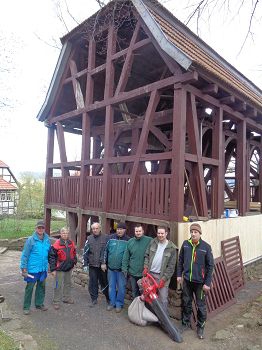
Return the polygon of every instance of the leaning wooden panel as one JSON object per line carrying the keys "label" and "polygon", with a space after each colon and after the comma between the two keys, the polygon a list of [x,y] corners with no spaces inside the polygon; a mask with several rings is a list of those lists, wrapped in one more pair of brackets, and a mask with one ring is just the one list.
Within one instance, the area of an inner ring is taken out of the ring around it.
{"label": "leaning wooden panel", "polygon": [[244,272],[243,263],[240,244],[239,236],[236,236],[229,239],[221,241],[221,249],[222,255],[225,261],[226,266],[235,292],[239,290],[244,287],[245,283],[244,276]]}
{"label": "leaning wooden panel", "polygon": [[[220,257],[215,260],[214,272],[212,279],[212,286],[209,292],[206,296],[206,306],[207,304],[208,319],[213,317],[227,308],[236,303],[235,292],[228,273],[224,259]],[[191,322],[192,328],[195,329],[197,317],[197,308],[195,299],[194,297],[193,308],[193,316]]]}

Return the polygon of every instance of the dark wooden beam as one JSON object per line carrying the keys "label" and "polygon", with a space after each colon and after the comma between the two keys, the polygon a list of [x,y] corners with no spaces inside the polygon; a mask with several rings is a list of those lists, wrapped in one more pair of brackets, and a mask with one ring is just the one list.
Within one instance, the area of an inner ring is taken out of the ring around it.
{"label": "dark wooden beam", "polygon": [[212,178],[211,199],[211,210],[213,218],[220,218],[223,213],[224,209],[224,169],[225,165],[224,152],[224,142],[223,125],[222,120],[223,122],[223,111],[221,107],[217,112],[215,117],[213,133],[212,138],[212,158],[216,158],[219,162],[218,166],[212,168],[212,175],[211,173]]}
{"label": "dark wooden beam", "polygon": [[247,122],[243,121],[238,123],[237,128],[237,147],[236,168],[237,190],[237,199],[239,214],[243,216],[246,215],[247,209],[247,184],[246,163],[247,159],[246,146],[246,123]]}
{"label": "dark wooden beam", "polygon": [[208,94],[215,95],[218,93],[218,85],[213,83],[211,83],[209,84],[202,89],[202,91],[204,94]]}
{"label": "dark wooden beam", "polygon": [[186,92],[181,85],[174,85],[174,96],[173,119],[172,151],[171,176],[172,180],[170,186],[170,213],[169,217],[170,221],[181,222],[184,214],[184,180],[185,158],[184,159],[185,151],[185,145],[186,123],[186,106],[187,96]]}
{"label": "dark wooden beam", "polygon": [[130,179],[130,185],[128,193],[124,210],[124,213],[128,214],[130,210],[134,196],[135,191],[135,187],[137,183],[138,178],[139,166],[141,154],[145,152],[146,147],[147,143],[147,139],[149,131],[149,127],[153,118],[155,111],[160,99],[159,94],[157,90],[151,92],[150,98],[147,109],[145,119],[141,133],[133,166]]}
{"label": "dark wooden beam", "polygon": [[198,81],[198,74],[195,72],[188,72],[183,74],[166,78],[160,81],[149,84],[135,89],[127,92],[124,92],[115,97],[109,98],[105,100],[98,102],[92,104],[85,109],[76,110],[57,116],[50,119],[50,123],[55,123],[59,121],[66,120],[66,119],[78,116],[84,112],[89,112],[98,110],[103,109],[108,105],[117,104],[124,102],[130,101],[147,95],[156,90],[156,89],[160,90],[164,88],[168,87],[180,82],[185,83],[189,81]]}
{"label": "dark wooden beam", "polygon": [[227,105],[230,105],[235,103],[235,97],[231,95],[229,96],[227,96],[219,99],[220,103]]}

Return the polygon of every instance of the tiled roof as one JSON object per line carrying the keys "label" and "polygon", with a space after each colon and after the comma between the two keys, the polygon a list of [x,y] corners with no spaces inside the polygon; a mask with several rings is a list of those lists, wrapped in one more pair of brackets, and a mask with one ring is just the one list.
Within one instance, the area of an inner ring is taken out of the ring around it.
{"label": "tiled roof", "polygon": [[1,178],[0,179],[0,190],[17,190],[17,187],[16,187],[12,184],[8,182]]}
{"label": "tiled roof", "polygon": [[156,6],[154,9],[147,7],[149,11],[166,36],[168,40],[176,46],[192,60],[194,66],[200,66],[203,70],[212,74],[221,81],[235,90],[236,90],[260,107],[262,107],[262,91],[227,62],[185,26],[173,16],[170,12],[166,10],[167,16],[161,14],[161,10],[165,9],[161,6]]}
{"label": "tiled roof", "polygon": [[0,168],[9,168],[9,166],[4,163],[4,162],[0,160]]}

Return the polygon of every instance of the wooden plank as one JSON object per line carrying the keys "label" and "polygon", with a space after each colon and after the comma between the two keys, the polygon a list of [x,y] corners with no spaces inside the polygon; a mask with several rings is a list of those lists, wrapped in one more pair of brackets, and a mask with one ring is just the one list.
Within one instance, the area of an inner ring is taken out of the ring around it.
{"label": "wooden plank", "polygon": [[[229,239],[222,241],[221,242],[221,249],[222,255],[224,258],[229,275],[232,280],[234,290],[237,291],[242,288],[245,284],[242,257],[239,236],[236,236]],[[232,249],[235,249],[236,255],[235,253],[235,258],[231,257]],[[228,246],[230,246],[229,255],[230,253],[230,258],[228,258]],[[232,248],[234,244],[235,248]]]}

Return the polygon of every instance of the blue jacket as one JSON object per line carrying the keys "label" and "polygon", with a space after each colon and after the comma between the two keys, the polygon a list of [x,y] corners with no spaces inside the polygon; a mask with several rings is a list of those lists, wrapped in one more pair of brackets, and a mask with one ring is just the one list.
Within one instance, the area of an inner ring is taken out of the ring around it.
{"label": "blue jacket", "polygon": [[50,249],[50,242],[49,237],[45,232],[44,235],[43,240],[41,240],[35,231],[32,236],[28,237],[23,249],[21,258],[20,267],[22,269],[27,269],[28,273],[36,273],[48,270],[48,253]]}
{"label": "blue jacket", "polygon": [[122,261],[125,250],[127,246],[127,242],[131,238],[125,234],[123,237],[119,237],[117,234],[113,234],[109,236],[109,240],[107,243],[104,254],[104,258],[103,263],[106,263],[111,270],[117,270],[121,271]]}

